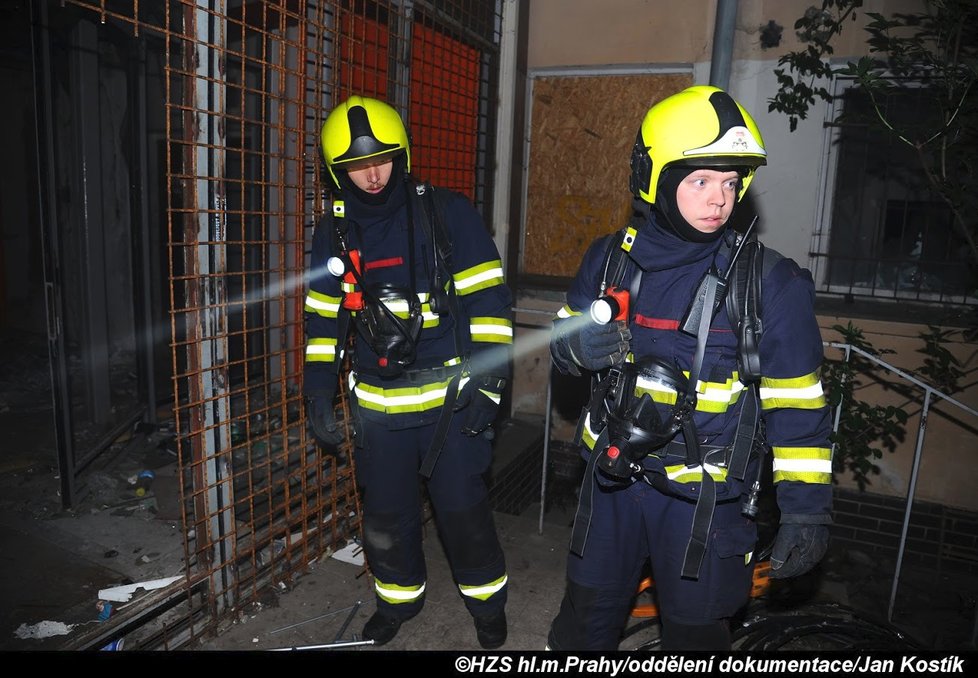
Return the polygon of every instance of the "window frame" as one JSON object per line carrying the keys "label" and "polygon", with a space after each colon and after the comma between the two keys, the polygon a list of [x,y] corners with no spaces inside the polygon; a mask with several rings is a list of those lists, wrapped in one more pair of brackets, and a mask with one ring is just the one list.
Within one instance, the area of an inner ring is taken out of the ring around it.
{"label": "window frame", "polygon": [[[860,86],[856,78],[836,74],[830,88],[832,99],[825,108],[823,147],[819,193],[817,197],[815,227],[812,237],[808,264],[816,285],[816,294],[821,297],[843,297],[849,300],[856,298],[874,301],[918,302],[933,306],[970,305],[978,303],[978,298],[967,292],[930,291],[917,287],[913,289],[901,289],[898,284],[884,287],[871,282],[861,285],[854,283],[831,283],[829,275],[833,254],[831,245],[840,167],[843,125],[838,122],[845,109],[845,94],[852,88]],[[894,77],[886,72],[881,72],[882,77]],[[878,252],[874,261],[882,261]],[[911,87],[921,85],[908,82]]]}

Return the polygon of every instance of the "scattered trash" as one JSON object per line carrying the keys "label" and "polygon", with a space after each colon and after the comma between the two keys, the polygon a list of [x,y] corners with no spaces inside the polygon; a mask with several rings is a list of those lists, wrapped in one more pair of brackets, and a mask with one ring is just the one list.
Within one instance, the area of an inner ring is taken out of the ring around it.
{"label": "scattered trash", "polygon": [[361,545],[351,540],[346,546],[333,553],[332,557],[341,561],[360,566],[364,565],[364,557]]}
{"label": "scattered trash", "polygon": [[105,558],[111,558],[116,557],[119,553],[116,549],[111,549],[107,551],[103,554],[104,559]]}
{"label": "scattered trash", "polygon": [[285,551],[285,543],[284,539],[275,539],[271,544],[256,554],[256,558],[258,566],[263,566],[269,564],[275,558],[276,558]]}
{"label": "scattered trash", "polygon": [[108,620],[111,616],[113,612],[113,607],[110,602],[99,600],[95,606],[98,612],[98,621],[103,622]]}
{"label": "scattered trash", "polygon": [[136,484],[135,494],[140,497],[144,496],[147,492],[152,483],[155,478],[155,473],[151,470],[146,469],[140,472],[137,477]]}
{"label": "scattered trash", "polygon": [[101,648],[99,649],[102,651],[122,651],[124,647],[124,638],[120,638],[109,643]]}
{"label": "scattered trash", "polygon": [[28,625],[23,623],[15,630],[14,635],[18,638],[23,639],[32,638],[37,639],[69,634],[73,629],[75,625],[69,625],[62,622],[48,621],[46,620],[33,625]]}
{"label": "scattered trash", "polygon": [[166,578],[135,583],[101,590],[98,593],[99,599],[117,602],[128,602],[137,589],[142,588],[148,591],[165,587],[184,578],[183,576],[175,576]]}

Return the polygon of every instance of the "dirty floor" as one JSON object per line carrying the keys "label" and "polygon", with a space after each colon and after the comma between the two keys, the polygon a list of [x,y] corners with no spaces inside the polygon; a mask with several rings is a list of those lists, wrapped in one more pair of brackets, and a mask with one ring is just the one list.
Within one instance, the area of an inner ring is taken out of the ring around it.
{"label": "dirty floor", "polygon": [[[147,499],[123,501],[135,468],[146,463],[145,457],[134,463],[123,458],[93,481],[112,502],[90,502],[74,511],[62,511],[57,496],[57,472],[47,464],[37,463],[0,471],[0,611],[0,650],[60,650],[71,647],[72,637],[99,623],[98,590],[125,582],[155,580],[180,573],[182,565],[181,527],[169,500],[165,499],[176,465],[158,457],[157,478]],[[804,649],[814,647],[849,647],[858,642],[890,649],[901,647],[951,651],[974,650],[975,599],[978,583],[968,578],[904,569],[893,625],[885,622],[893,562],[877,562],[861,552],[832,550],[816,576],[797,580],[787,587],[774,588],[752,601],[734,636],[743,648]],[[258,601],[238,611],[223,624],[220,634],[180,649],[207,651],[293,650],[331,649],[366,652],[479,650],[472,624],[452,583],[439,540],[429,525],[425,545],[430,577],[426,607],[419,616],[405,624],[394,641],[380,649],[361,644],[361,628],[374,610],[372,586],[361,565],[330,557],[317,560],[301,577],[272,586]],[[509,637],[503,651],[535,651],[545,648],[547,629],[560,604],[571,517],[569,505],[556,505],[541,518],[538,503],[519,516],[497,512],[496,522],[507,557],[510,578]],[[655,649],[658,633],[656,620],[637,614],[630,621],[620,649]],[[781,631],[797,627],[799,632],[780,639],[768,628],[773,624]],[[812,619],[820,620],[812,632]]]}

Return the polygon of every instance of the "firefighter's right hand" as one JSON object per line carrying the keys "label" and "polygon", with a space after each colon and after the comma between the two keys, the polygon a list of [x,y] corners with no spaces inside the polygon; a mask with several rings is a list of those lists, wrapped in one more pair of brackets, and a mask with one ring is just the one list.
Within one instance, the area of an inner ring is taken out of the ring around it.
{"label": "firefighter's right hand", "polygon": [[626,321],[616,321],[603,324],[588,321],[581,323],[575,323],[570,327],[565,327],[551,347],[559,368],[558,357],[568,359],[577,365],[591,371],[597,371],[608,368],[623,362],[628,352],[631,334]]}
{"label": "firefighter's right hand", "polygon": [[307,401],[307,416],[314,436],[320,444],[330,452],[335,452],[337,447],[343,442],[344,438],[343,432],[336,420],[333,405],[333,394],[325,394],[309,397]]}

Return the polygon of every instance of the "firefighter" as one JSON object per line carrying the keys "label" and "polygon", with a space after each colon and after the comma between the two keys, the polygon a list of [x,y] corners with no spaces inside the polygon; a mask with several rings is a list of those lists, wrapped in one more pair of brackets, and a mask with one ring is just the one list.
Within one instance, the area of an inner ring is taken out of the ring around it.
{"label": "firefighter", "polygon": [[[629,291],[627,316],[600,323],[588,317],[591,306],[604,288],[611,235],[600,238],[588,249],[555,322],[550,346],[555,366],[564,373],[593,372],[596,382],[625,396],[611,406],[589,407],[579,426],[582,453],[589,464],[575,521],[564,598],[548,634],[549,650],[616,650],[645,568],[650,563],[660,614],[663,650],[722,650],[731,648],[729,619],[749,601],[758,529],[746,508],[755,499],[762,452],[769,449],[780,519],[771,557],[771,577],[794,577],[815,567],[827,548],[831,505],[830,420],[819,377],[823,348],[814,312],[814,284],[809,272],[769,249],[764,256],[776,264],[763,274],[760,304],[763,330],[753,358],[744,359],[737,332],[723,309],[723,283],[738,241],[729,219],[766,157],[763,140],[752,117],[723,90],[697,85],[667,98],[646,111],[632,154],[630,183],[637,215],[616,245],[632,271],[619,286]],[[734,445],[750,391],[745,390],[745,364],[759,359],[758,412],[766,430],[766,445]],[[734,449],[742,449],[747,471],[735,475]],[[614,370],[619,376],[610,386],[600,379]]]}
{"label": "firefighter", "polygon": [[364,626],[362,636],[381,646],[394,638],[403,623],[421,612],[427,583],[422,542],[422,480],[424,476],[437,527],[459,592],[473,618],[478,640],[483,649],[499,648],[506,640],[507,574],[483,479],[492,457],[492,425],[509,372],[512,325],[511,294],[504,281],[499,253],[473,204],[461,194],[419,182],[412,177],[409,138],[398,112],[384,101],[354,95],[332,110],[323,124],[320,143],[336,195],[331,213],[318,223],[313,240],[309,288],[305,306],[307,342],[304,384],[308,415],[314,435],[327,451],[335,451],[343,438],[333,409],[349,323],[356,326],[347,385],[353,419],[355,472],[362,499],[364,552],[375,583],[376,611]]}

